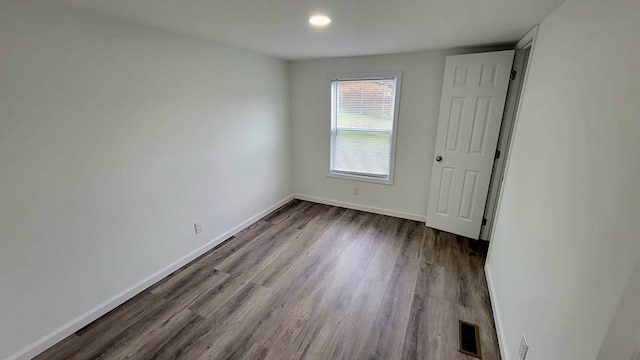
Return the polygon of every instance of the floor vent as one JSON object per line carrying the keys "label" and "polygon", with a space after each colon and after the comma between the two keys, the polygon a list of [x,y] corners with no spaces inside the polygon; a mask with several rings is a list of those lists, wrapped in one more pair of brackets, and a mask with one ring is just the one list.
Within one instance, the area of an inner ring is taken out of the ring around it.
{"label": "floor vent", "polygon": [[472,356],[477,358],[482,359],[482,355],[480,341],[479,329],[477,325],[459,320],[459,351],[464,354]]}

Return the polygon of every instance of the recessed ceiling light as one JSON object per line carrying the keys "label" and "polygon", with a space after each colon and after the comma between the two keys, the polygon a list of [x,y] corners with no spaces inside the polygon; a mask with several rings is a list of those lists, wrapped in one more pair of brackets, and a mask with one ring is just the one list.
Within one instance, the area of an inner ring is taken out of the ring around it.
{"label": "recessed ceiling light", "polygon": [[319,27],[327,26],[331,23],[331,19],[325,15],[314,15],[309,18],[309,23],[314,26]]}

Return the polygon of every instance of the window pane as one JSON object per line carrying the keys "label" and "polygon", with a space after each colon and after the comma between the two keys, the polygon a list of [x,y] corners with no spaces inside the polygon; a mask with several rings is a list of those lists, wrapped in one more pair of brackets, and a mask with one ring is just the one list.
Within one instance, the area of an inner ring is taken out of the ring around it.
{"label": "window pane", "polygon": [[374,174],[386,176],[389,174],[390,154],[390,133],[384,132],[371,132],[338,130],[335,139],[335,150],[333,162],[333,170],[359,173]]}
{"label": "window pane", "polygon": [[373,130],[377,129],[390,131],[393,128],[394,94],[395,79],[389,79],[387,80],[338,81],[337,86],[337,129],[349,128]]}

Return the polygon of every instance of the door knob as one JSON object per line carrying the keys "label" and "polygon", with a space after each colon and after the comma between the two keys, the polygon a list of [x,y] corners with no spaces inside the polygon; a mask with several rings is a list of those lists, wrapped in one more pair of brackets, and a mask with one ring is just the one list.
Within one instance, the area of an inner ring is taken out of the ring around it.
{"label": "door knob", "polygon": [[443,157],[442,159],[442,156],[438,155],[439,156],[436,156],[435,160],[439,162],[442,161]]}

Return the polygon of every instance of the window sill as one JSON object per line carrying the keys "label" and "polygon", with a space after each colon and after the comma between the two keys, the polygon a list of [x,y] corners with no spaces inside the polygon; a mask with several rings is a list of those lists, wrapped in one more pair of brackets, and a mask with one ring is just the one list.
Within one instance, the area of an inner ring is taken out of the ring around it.
{"label": "window sill", "polygon": [[377,178],[360,175],[333,173],[330,172],[327,177],[347,180],[365,182],[381,184],[388,185],[393,185],[393,178]]}

